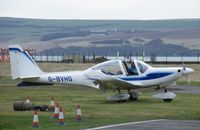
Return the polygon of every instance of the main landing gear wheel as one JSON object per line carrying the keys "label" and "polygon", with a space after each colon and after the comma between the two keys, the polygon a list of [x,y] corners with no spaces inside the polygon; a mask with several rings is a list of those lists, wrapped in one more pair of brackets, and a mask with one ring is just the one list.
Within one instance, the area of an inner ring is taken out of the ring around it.
{"label": "main landing gear wheel", "polygon": [[129,101],[134,101],[138,100],[139,95],[140,94],[134,91],[130,92],[132,91],[128,90],[130,97],[129,96]]}

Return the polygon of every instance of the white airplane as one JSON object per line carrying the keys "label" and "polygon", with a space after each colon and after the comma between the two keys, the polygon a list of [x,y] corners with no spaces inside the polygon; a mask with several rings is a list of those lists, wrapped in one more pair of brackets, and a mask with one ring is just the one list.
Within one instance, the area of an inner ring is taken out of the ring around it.
{"label": "white airplane", "polygon": [[[105,92],[110,89],[113,90],[118,90],[119,94],[109,97],[108,96],[108,100],[115,100],[119,101],[124,100],[137,100],[139,94],[133,90],[141,88],[150,88],[148,87],[164,88],[165,91],[166,92],[154,95],[154,97],[162,99],[169,102],[177,96],[173,93],[167,92],[166,87],[174,82],[183,76],[187,75],[193,72],[193,69],[184,67],[155,68],[143,62],[138,60],[134,60],[131,64],[126,63],[121,60],[113,60],[104,62],[96,65],[88,69],[81,71],[76,71],[54,72],[43,72],[38,66],[31,56],[18,45],[10,45],[9,49],[11,68],[12,78],[13,80],[17,79],[23,81],[17,86],[23,86],[46,85],[51,85],[55,83],[85,86],[94,88],[99,89]],[[121,94],[121,90],[128,90],[128,94]]]}

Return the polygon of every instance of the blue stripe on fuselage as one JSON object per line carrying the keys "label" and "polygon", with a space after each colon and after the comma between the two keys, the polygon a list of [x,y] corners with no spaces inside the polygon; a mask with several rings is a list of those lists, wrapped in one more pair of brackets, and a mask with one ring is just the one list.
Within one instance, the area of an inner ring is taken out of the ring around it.
{"label": "blue stripe on fuselage", "polygon": [[132,76],[120,77],[120,79],[127,81],[131,81],[146,80],[150,80],[160,78],[167,76],[171,74],[173,74],[173,72],[156,72],[154,73],[150,73],[145,76]]}
{"label": "blue stripe on fuselage", "polygon": [[15,48],[9,48],[9,51],[18,51],[22,53],[34,64],[35,64],[35,63],[31,57],[25,52],[20,50],[21,49]]}

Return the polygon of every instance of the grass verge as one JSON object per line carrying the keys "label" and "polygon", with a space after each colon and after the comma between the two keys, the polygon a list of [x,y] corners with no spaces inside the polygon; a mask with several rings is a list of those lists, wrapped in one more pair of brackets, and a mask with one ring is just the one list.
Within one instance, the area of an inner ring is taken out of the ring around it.
{"label": "grass verge", "polygon": [[[152,119],[181,119],[188,120],[186,119],[200,120],[200,106],[199,102],[200,98],[200,95],[182,94],[177,94],[177,98],[173,102],[169,103],[165,103],[161,100],[155,99],[152,98],[152,92],[148,91],[143,92],[143,93],[137,102],[126,102],[122,103],[110,102],[106,101],[106,96],[110,95],[110,93],[105,94],[98,90],[89,88],[73,86],[56,85],[52,86],[40,87],[32,87],[20,88],[16,87],[16,82],[8,80],[3,78],[3,80],[0,85],[0,130],[23,130],[32,129],[32,121],[33,115],[32,111],[27,111],[21,112],[13,111],[12,105],[14,101],[21,100],[25,100],[27,96],[31,98],[31,101],[35,104],[49,104],[51,96],[55,96],[55,99],[59,101],[60,106],[62,106],[64,110],[65,120],[66,125],[62,126],[56,125],[57,120],[51,118],[52,112],[39,112],[39,119],[40,129],[45,130],[64,130],[66,129],[75,130],[94,127],[111,124],[126,122],[138,121]],[[75,111],[75,105],[80,104],[83,116],[83,120],[79,122],[74,121]]]}

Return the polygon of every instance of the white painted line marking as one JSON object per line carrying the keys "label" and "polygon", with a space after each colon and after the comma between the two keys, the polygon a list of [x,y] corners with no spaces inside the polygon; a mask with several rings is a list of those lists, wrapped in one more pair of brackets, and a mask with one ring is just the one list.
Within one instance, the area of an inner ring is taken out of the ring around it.
{"label": "white painted line marking", "polygon": [[133,122],[125,123],[110,125],[104,126],[93,128],[89,128],[84,130],[95,130],[108,128],[112,127],[121,126],[135,124],[146,123],[160,121],[164,121],[168,119],[158,119],[156,120],[151,120],[143,121]]}

